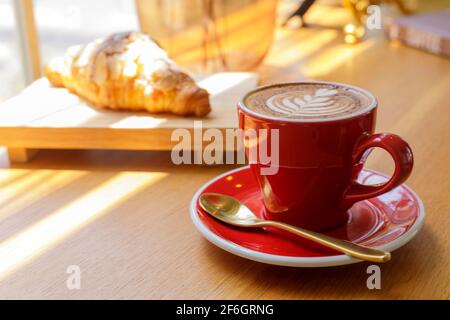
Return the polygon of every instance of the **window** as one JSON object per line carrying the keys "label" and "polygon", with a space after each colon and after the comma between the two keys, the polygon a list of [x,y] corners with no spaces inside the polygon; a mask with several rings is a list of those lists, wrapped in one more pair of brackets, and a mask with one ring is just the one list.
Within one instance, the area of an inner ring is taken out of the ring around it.
{"label": "window", "polygon": [[63,54],[68,46],[73,45],[86,43],[100,37],[103,37],[118,31],[138,30],[138,23],[133,0],[37,0],[34,5],[35,14],[41,45],[41,59],[43,64],[54,56]]}
{"label": "window", "polygon": [[16,41],[15,19],[12,5],[12,0],[0,0],[0,101],[3,101],[21,90],[24,84],[24,81],[21,66],[20,55],[16,53],[19,51]]}
{"label": "window", "polygon": [[[138,23],[134,0],[33,0],[34,13],[39,37],[41,64],[45,64],[53,56],[62,55],[68,46],[77,44],[86,43],[96,38],[102,37],[118,31],[138,30]],[[7,99],[22,89],[24,85],[24,74],[18,42],[19,32],[14,16],[13,0],[0,0],[0,101]]]}

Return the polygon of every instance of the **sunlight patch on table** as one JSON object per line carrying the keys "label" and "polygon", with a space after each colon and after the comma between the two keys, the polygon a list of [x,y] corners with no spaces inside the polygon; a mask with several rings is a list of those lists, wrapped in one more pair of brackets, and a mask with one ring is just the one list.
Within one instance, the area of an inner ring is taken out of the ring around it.
{"label": "sunlight patch on table", "polygon": [[125,201],[144,188],[157,182],[165,177],[168,173],[154,172],[146,174],[125,172],[117,175],[100,185],[87,194],[59,209],[49,216],[15,235],[0,244],[0,281],[13,272],[47,252],[79,229],[109,212],[114,207]]}
{"label": "sunlight patch on table", "polygon": [[358,55],[367,50],[371,48],[375,43],[372,38],[353,46],[347,44],[337,45],[330,48],[315,58],[309,61],[309,62],[305,67],[305,74],[309,77],[318,77],[329,74],[341,66],[347,63],[350,64],[354,64],[353,59]]}
{"label": "sunlight patch on table", "polygon": [[299,39],[300,45],[290,48],[285,48],[285,50],[275,49],[277,51],[270,55],[266,58],[265,63],[267,65],[279,67],[285,67],[291,65],[305,59],[307,62],[307,58],[320,50],[323,50],[324,46],[325,46],[333,42],[338,36],[338,32],[335,30],[325,30],[316,33],[310,34],[310,36],[304,39]]}
{"label": "sunlight patch on table", "polygon": [[[36,171],[31,175],[25,176],[12,183],[6,187],[2,187],[2,184],[0,180],[0,206],[4,206],[14,199],[16,196],[28,191],[33,190],[34,187],[45,182],[49,178],[51,177],[52,173],[48,171]],[[0,210],[0,222],[3,218],[1,214],[2,210]]]}
{"label": "sunlight patch on table", "polygon": [[[51,200],[47,199],[68,187],[78,188],[82,187],[82,182],[78,184],[78,180],[85,177],[87,173],[79,171],[34,170],[32,171],[20,170],[26,173],[22,176],[19,175],[16,180],[14,180],[5,187],[0,179],[0,223],[6,219],[15,215],[23,210],[27,211],[27,215],[34,211],[37,206]],[[15,170],[9,170],[11,173]],[[41,175],[45,173],[45,177]],[[28,181],[25,185],[23,184]]]}
{"label": "sunlight patch on table", "polygon": [[124,118],[109,126],[111,128],[118,128],[116,129],[125,128],[123,129],[130,128],[147,128],[147,129],[159,127],[161,124],[167,122],[168,120],[167,118],[159,117],[161,118],[146,116],[129,116],[131,117]]}

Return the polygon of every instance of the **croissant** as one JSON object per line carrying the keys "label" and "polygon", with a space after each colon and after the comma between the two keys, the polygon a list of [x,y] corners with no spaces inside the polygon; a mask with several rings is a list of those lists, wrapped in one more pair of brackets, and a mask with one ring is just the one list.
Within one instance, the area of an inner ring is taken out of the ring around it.
{"label": "croissant", "polygon": [[179,70],[176,64],[168,58],[167,53],[147,35],[139,32],[115,33],[104,39],[99,39],[82,46],[70,47],[66,52],[64,57],[54,59],[45,66],[45,74],[52,85],[59,87],[64,87],[96,106],[103,108],[131,110],[146,110],[152,113],[171,113],[184,116],[189,115],[204,116],[210,112],[209,93],[205,90],[198,87],[193,79]]}

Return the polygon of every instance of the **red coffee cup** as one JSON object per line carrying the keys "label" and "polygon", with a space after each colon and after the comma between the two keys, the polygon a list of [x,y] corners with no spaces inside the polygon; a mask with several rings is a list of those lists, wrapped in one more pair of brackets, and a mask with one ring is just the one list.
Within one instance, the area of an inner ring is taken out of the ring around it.
{"label": "red coffee cup", "polygon": [[[256,112],[245,105],[246,97],[260,90],[264,90],[273,86],[293,85],[291,83],[260,87],[248,93],[238,104],[239,122],[240,127],[245,133],[249,130],[260,133],[260,129],[267,129],[267,135],[263,139],[258,135],[256,142],[259,148],[262,142],[268,150],[268,154],[272,154],[271,141],[271,131],[278,129],[279,142],[278,149],[279,154],[276,174],[264,174],[262,169],[267,169],[269,164],[263,162],[259,156],[249,160],[252,171],[259,183],[266,210],[265,218],[288,223],[311,230],[322,231],[333,228],[347,221],[347,211],[355,202],[378,196],[391,190],[405,181],[411,173],[413,165],[413,154],[408,144],[396,134],[382,133],[374,134],[377,106],[377,100],[373,95],[365,90],[344,84],[325,82],[332,85],[360,91],[370,98],[370,106],[364,110],[335,119],[320,118],[316,119],[301,119],[277,117]],[[395,169],[392,176],[387,182],[380,185],[362,185],[356,180],[371,149],[377,147],[384,149],[392,156],[395,163]],[[252,143],[247,140],[245,142],[247,157]],[[325,83],[323,82],[306,82],[298,84]]]}

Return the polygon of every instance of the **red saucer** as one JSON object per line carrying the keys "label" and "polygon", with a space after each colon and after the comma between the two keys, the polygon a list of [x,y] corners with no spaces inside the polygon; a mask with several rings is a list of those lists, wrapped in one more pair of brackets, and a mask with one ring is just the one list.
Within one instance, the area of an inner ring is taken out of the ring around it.
{"label": "red saucer", "polygon": [[[209,240],[220,247],[235,254],[254,260],[267,263],[292,266],[326,266],[347,264],[360,261],[303,239],[273,230],[239,228],[230,226],[220,222],[206,213],[199,207],[198,199],[202,193],[209,192],[226,194],[236,198],[246,205],[259,217],[263,216],[264,208],[259,188],[248,167],[244,167],[226,173],[209,182],[199,190],[192,200],[191,211],[191,217],[198,230]],[[391,251],[396,249],[407,243],[421,228],[425,215],[422,203],[418,196],[407,186],[403,185],[384,195],[357,203],[349,211],[349,219],[347,223],[326,233],[356,243]],[[373,184],[382,182],[386,180],[386,176],[373,171],[365,170],[360,174],[360,183]]]}

